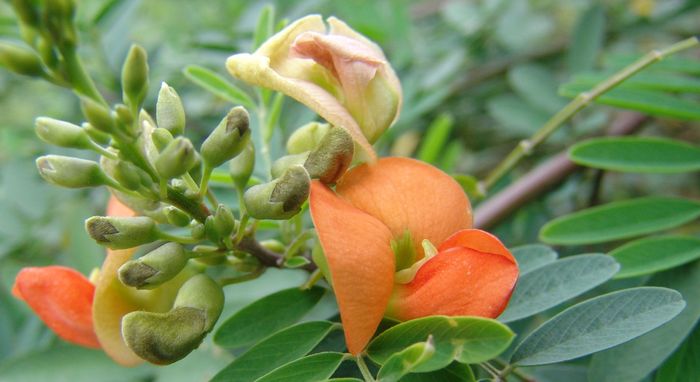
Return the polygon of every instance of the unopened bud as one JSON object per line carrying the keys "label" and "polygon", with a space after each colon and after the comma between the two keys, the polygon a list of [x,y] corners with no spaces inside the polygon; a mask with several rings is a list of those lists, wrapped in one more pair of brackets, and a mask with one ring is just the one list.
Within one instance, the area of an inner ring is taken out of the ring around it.
{"label": "unopened bud", "polygon": [[111,174],[121,185],[130,190],[138,190],[142,185],[142,174],[143,170],[140,169],[132,163],[121,160],[118,160],[111,173]]}
{"label": "unopened bud", "polygon": [[233,231],[235,227],[236,222],[232,212],[230,208],[223,204],[219,204],[214,215],[214,225],[221,237],[229,236]]}
{"label": "unopened bud", "polygon": [[300,212],[301,207],[308,197],[310,186],[310,179],[306,170],[301,166],[296,165],[291,167],[280,177],[268,183],[254,186],[247,190],[244,195],[244,200],[248,214],[257,219],[287,219]]}
{"label": "unopened bud", "polygon": [[260,241],[260,245],[265,248],[271,251],[279,253],[283,253],[286,251],[286,247],[283,243],[278,240],[274,239],[266,239],[268,240],[264,240]]}
{"label": "unopened bud", "polygon": [[202,144],[200,152],[205,165],[210,168],[215,168],[238,155],[246,146],[250,138],[249,117],[248,113],[244,108],[240,107],[234,107],[206,139]]}
{"label": "unopened bud", "polygon": [[148,75],[149,69],[147,59],[147,53],[141,46],[134,44],[130,48],[122,68],[122,76],[121,81],[124,100],[131,106],[139,109],[147,93],[148,87]]}
{"label": "unopened bud", "polygon": [[287,141],[287,152],[291,154],[298,154],[309,151],[314,151],[330,129],[330,125],[326,123],[311,122],[295,130]]}
{"label": "unopened bud", "polygon": [[211,241],[215,243],[219,243],[223,237],[216,228],[214,221],[214,216],[208,216],[205,221],[204,226],[204,231],[207,238]]}
{"label": "unopened bud", "polygon": [[40,156],[36,161],[36,165],[42,178],[51,183],[62,187],[75,188],[94,187],[110,184],[110,180],[102,170],[97,162],[71,157],[55,155]]}
{"label": "unopened bud", "polygon": [[39,18],[37,10],[35,5],[33,1],[29,0],[12,0],[11,2],[15,12],[22,23],[27,24],[25,25],[36,27],[39,23]]}
{"label": "unopened bud", "polygon": [[55,44],[59,46],[64,50],[74,48],[76,43],[77,38],[73,23],[73,19],[75,14],[75,4],[73,0],[48,0],[44,2],[44,10],[42,23],[49,32]]}
{"label": "unopened bud", "polygon": [[123,249],[135,247],[155,241],[159,238],[158,231],[154,220],[148,217],[112,217],[94,216],[86,220],[85,224],[86,230],[93,239],[98,243],[112,249]]}
{"label": "unopened bud", "polygon": [[204,311],[206,320],[204,326],[204,330],[208,332],[213,328],[222,311],[224,303],[224,295],[221,286],[205,274],[199,274],[194,276],[184,283],[180,289],[173,305],[173,309],[184,308],[192,308]]}
{"label": "unopened bud", "polygon": [[253,172],[255,163],[255,149],[253,144],[250,140],[240,154],[233,158],[229,163],[229,170],[231,178],[238,189],[241,190],[245,188]]}
{"label": "unopened bud", "polygon": [[300,165],[304,165],[310,154],[309,152],[306,152],[298,154],[294,154],[281,157],[276,160],[273,163],[271,167],[271,172],[272,178],[277,178],[283,175],[286,170],[293,166]]}
{"label": "unopened bud", "polygon": [[116,128],[116,122],[110,110],[106,106],[102,105],[87,97],[81,97],[81,108],[90,125],[102,132],[109,134],[115,133]]}
{"label": "unopened bud", "polygon": [[164,210],[165,215],[169,223],[175,226],[184,227],[188,226],[192,219],[188,214],[181,210],[176,207],[170,206],[166,206]]}
{"label": "unopened bud", "polygon": [[129,109],[126,105],[122,104],[118,104],[114,106],[114,110],[118,120],[121,124],[121,125],[130,127],[133,123],[134,117]]}
{"label": "unopened bud", "polygon": [[85,149],[89,149],[92,145],[87,132],[81,127],[68,122],[46,117],[38,117],[35,122],[35,131],[38,137],[47,143],[62,147]]}
{"label": "unopened bud", "polygon": [[345,129],[337,127],[332,127],[326,134],[320,142],[315,150],[311,152],[304,164],[311,178],[318,178],[322,183],[329,184],[335,183],[345,172],[351,164],[354,152],[354,143],[352,137]]}
{"label": "unopened bud", "polygon": [[164,179],[170,179],[178,177],[186,173],[196,164],[197,160],[195,149],[189,139],[182,137],[178,137],[171,142],[159,155],[155,162],[156,169],[160,177]]}
{"label": "unopened bud", "polygon": [[156,107],[156,117],[158,127],[166,129],[176,136],[184,133],[186,118],[184,108],[178,93],[174,89],[163,82],[158,97]]}
{"label": "unopened bud", "polygon": [[42,65],[40,57],[35,52],[29,48],[24,46],[15,44],[5,41],[0,41],[0,64],[9,70],[18,74],[36,77],[42,76],[45,72]]}
{"label": "unopened bud", "polygon": [[177,243],[170,242],[163,245],[143,256],[137,259],[128,261],[121,266],[118,271],[119,278],[123,284],[134,287],[138,289],[152,289],[169,280],[176,276],[187,265],[188,257],[181,245]]}
{"label": "unopened bud", "polygon": [[163,151],[174,139],[173,135],[167,130],[163,128],[155,128],[152,132],[151,137],[154,144],[159,151]]}
{"label": "unopened bud", "polygon": [[205,237],[206,231],[204,224],[198,223],[191,227],[191,235],[193,239],[198,240],[199,240]]}

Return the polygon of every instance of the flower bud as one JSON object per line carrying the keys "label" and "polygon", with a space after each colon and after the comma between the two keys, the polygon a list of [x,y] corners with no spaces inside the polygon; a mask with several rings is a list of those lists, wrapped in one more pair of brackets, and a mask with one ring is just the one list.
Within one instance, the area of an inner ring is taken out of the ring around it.
{"label": "flower bud", "polygon": [[287,151],[291,154],[297,154],[315,150],[323,138],[330,129],[332,127],[328,123],[310,122],[293,132],[287,141]]}
{"label": "flower bud", "polygon": [[100,144],[109,144],[111,139],[109,135],[95,128],[89,122],[84,122],[81,126],[91,139],[96,142]]}
{"label": "flower bud", "polygon": [[310,152],[304,152],[304,153],[289,155],[278,158],[271,166],[271,174],[273,178],[277,178],[283,175],[286,170],[293,166],[300,165],[304,165],[310,154]]}
{"label": "flower bud", "polygon": [[86,220],[85,224],[86,230],[91,237],[98,243],[112,249],[123,249],[135,247],[158,240],[159,237],[157,228],[154,220],[148,217],[112,217],[94,216]]}
{"label": "flower bud", "polygon": [[151,136],[153,142],[158,151],[163,151],[167,146],[169,144],[174,140],[174,138],[170,131],[163,128],[155,128],[152,133]]}
{"label": "flower bud", "polygon": [[137,259],[128,261],[121,266],[118,271],[118,275],[121,282],[126,285],[134,287],[138,289],[152,289],[169,280],[176,276],[186,265],[189,258],[180,244],[171,242],[163,245],[143,256]]}
{"label": "flower bud", "polygon": [[245,188],[253,172],[255,164],[255,149],[253,143],[249,140],[245,147],[240,154],[233,158],[229,163],[229,172],[232,179],[237,188],[241,190]]}
{"label": "flower bud", "polygon": [[38,117],[35,122],[35,131],[38,137],[47,143],[62,147],[84,149],[88,149],[92,147],[91,141],[87,133],[83,128],[68,122],[46,117]]}
{"label": "flower bud", "polygon": [[262,247],[274,252],[280,253],[284,253],[286,251],[286,247],[283,243],[278,240],[274,239],[266,239],[268,240],[263,240],[259,242]]}
{"label": "flower bud", "polygon": [[134,108],[140,108],[141,105],[147,93],[148,87],[148,73],[149,69],[147,59],[147,53],[141,46],[134,44],[130,48],[122,68],[122,74],[121,81],[124,101]]}
{"label": "flower bud", "polygon": [[164,210],[165,215],[169,223],[175,226],[181,227],[185,227],[189,225],[192,219],[188,214],[181,210],[175,207],[171,206],[166,206]]}
{"label": "flower bud", "polygon": [[328,131],[319,144],[316,150],[312,152],[304,163],[304,167],[308,170],[310,178],[318,178],[322,183],[329,184],[335,183],[345,172],[351,164],[354,152],[354,143],[349,133],[345,129],[334,127]]}
{"label": "flower bud", "polygon": [[91,126],[104,133],[111,134],[116,131],[116,122],[110,111],[106,106],[102,105],[87,97],[81,97],[81,108],[86,118]]}
{"label": "flower bud", "polygon": [[96,162],[77,158],[55,155],[40,156],[36,161],[36,165],[42,178],[51,183],[59,186],[71,188],[98,187],[96,186],[109,185],[112,183]]}
{"label": "flower bud", "polygon": [[189,139],[182,137],[178,137],[171,142],[159,155],[155,162],[155,167],[159,176],[163,179],[170,179],[178,177],[186,173],[196,164],[197,160],[195,149]]}
{"label": "flower bud", "polygon": [[29,0],[13,0],[11,3],[14,10],[21,22],[29,26],[37,27],[39,23],[39,18],[37,10],[35,5],[33,1]]}
{"label": "flower bud", "polygon": [[121,125],[131,128],[134,121],[134,117],[131,111],[126,105],[122,104],[118,104],[114,106],[114,110],[118,121]]}
{"label": "flower bud", "polygon": [[166,129],[176,136],[184,133],[186,118],[184,108],[178,93],[174,89],[163,82],[158,97],[156,107],[156,117],[158,127]]}
{"label": "flower bud", "polygon": [[232,212],[230,208],[223,204],[219,204],[215,212],[213,221],[214,227],[221,237],[225,237],[231,235],[235,227],[236,222]]}
{"label": "flower bud", "polygon": [[184,308],[194,308],[205,312],[205,319],[204,330],[208,332],[213,328],[222,311],[224,302],[224,295],[221,286],[205,274],[198,274],[189,279],[180,289],[173,305],[173,309]]}
{"label": "flower bud", "polygon": [[216,228],[214,221],[214,216],[208,216],[205,221],[204,226],[204,231],[207,238],[214,243],[218,243],[222,240],[222,236]]}
{"label": "flower bud", "polygon": [[138,190],[142,185],[143,177],[141,173],[147,176],[143,171],[132,163],[122,160],[118,160],[112,171],[111,175],[124,187],[130,190]]}
{"label": "flower bud", "polygon": [[131,312],[122,318],[122,333],[126,343],[139,357],[156,364],[169,364],[183,358],[193,350],[197,348],[207,333],[212,329],[223,309],[224,297],[221,287],[209,277],[203,274],[193,276],[183,285],[178,292],[173,308],[168,313],[156,313],[140,311]]}
{"label": "flower bud", "polygon": [[199,240],[205,237],[206,231],[204,224],[198,223],[191,227],[191,235],[194,239]]}
{"label": "flower bud", "polygon": [[201,154],[205,165],[210,168],[214,168],[235,157],[244,149],[248,142],[250,137],[249,118],[248,112],[244,108],[240,107],[234,107],[206,139],[201,146]]}
{"label": "flower bud", "polygon": [[38,55],[33,51],[27,47],[15,44],[5,41],[0,41],[0,64],[9,70],[18,74],[35,77],[39,77],[45,74],[44,68]]}
{"label": "flower bud", "polygon": [[280,177],[268,183],[254,186],[247,190],[244,195],[244,200],[248,214],[257,219],[287,219],[297,214],[308,197],[310,188],[310,179],[306,170],[302,166],[297,165],[291,167]]}
{"label": "flower bud", "polygon": [[44,3],[44,8],[42,24],[48,31],[54,43],[59,46],[59,49],[64,50],[74,49],[77,41],[75,27],[73,23],[73,19],[75,15],[75,4],[73,0],[46,0]]}

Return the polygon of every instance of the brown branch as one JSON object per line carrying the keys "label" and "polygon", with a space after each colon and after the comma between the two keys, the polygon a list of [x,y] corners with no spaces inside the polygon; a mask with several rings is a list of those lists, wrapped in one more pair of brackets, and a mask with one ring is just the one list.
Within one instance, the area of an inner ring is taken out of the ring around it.
{"label": "brown branch", "polygon": [[[566,149],[537,167],[524,176],[478,206],[475,211],[475,227],[484,229],[492,227],[508,216],[518,208],[539,196],[561,182],[581,167],[568,160]],[[640,128],[649,117],[635,112],[622,112],[613,122],[607,134],[612,136],[617,135],[628,135]]]}
{"label": "brown branch", "polygon": [[[237,244],[237,249],[249,253],[258,259],[262,265],[267,267],[284,268],[284,257],[280,254],[263,247],[253,236],[246,236]],[[301,268],[308,271],[312,271],[316,269],[316,265],[312,262]]]}

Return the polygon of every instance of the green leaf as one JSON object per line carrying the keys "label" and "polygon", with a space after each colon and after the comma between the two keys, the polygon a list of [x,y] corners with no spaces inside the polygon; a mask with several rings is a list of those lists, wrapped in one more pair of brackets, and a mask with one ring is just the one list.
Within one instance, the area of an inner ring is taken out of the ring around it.
{"label": "green leaf", "polygon": [[522,64],[514,67],[508,73],[508,81],[520,97],[527,101],[527,103],[542,111],[549,113],[554,113],[566,105],[566,100],[557,94],[557,89],[558,85],[552,74],[551,70],[543,66],[532,64]]}
{"label": "green leaf", "polygon": [[681,141],[662,138],[642,137],[607,137],[587,140],[573,146],[569,152],[569,158],[574,162],[585,166],[623,172],[656,173],[675,173],[695,171],[700,170],[700,147]]}
{"label": "green leaf", "polygon": [[698,361],[700,354],[700,326],[696,326],[690,335],[678,349],[662,366],[657,372],[655,382],[697,381],[700,381],[700,364]]}
{"label": "green leaf", "polygon": [[567,59],[568,66],[571,72],[574,73],[590,69],[594,66],[604,41],[606,20],[604,7],[600,3],[595,3],[583,13],[577,21],[568,52]]}
{"label": "green leaf", "polygon": [[599,382],[640,381],[655,369],[678,348],[700,318],[700,260],[690,265],[673,269],[656,275],[651,280],[649,285],[671,288],[680,292],[687,303],[687,307],[675,318],[657,329],[631,341],[608,350],[595,354],[592,359],[589,369],[589,380]]}
{"label": "green leaf", "polygon": [[272,106],[270,108],[269,113],[263,134],[263,138],[267,144],[272,138],[274,131],[275,126],[277,126],[280,116],[285,95],[283,93],[277,92],[272,102]]}
{"label": "green leaf", "polygon": [[273,5],[267,3],[263,8],[258,19],[255,30],[254,35],[254,48],[256,49],[261,46],[263,42],[273,35],[274,31],[275,10]]}
{"label": "green leaf", "polygon": [[417,156],[422,161],[435,164],[436,162],[443,152],[454,123],[453,119],[450,115],[442,114],[435,119],[428,127]]}
{"label": "green leaf", "polygon": [[286,364],[276,369],[262,377],[256,380],[256,382],[286,382],[290,381],[299,382],[316,382],[330,378],[346,356],[342,353],[328,352],[313,354]]}
{"label": "green leaf", "polygon": [[558,256],[557,252],[545,245],[537,244],[530,244],[517,247],[511,249],[511,253],[516,259],[521,277],[525,274],[557,260]]}
{"label": "green leaf", "polygon": [[700,214],[700,203],[691,200],[668,197],[646,197],[610,203],[605,205],[587,209],[552,220],[543,226],[540,232],[540,240],[550,244],[565,244],[570,245],[599,243],[632,237],[672,228],[696,219]]}
{"label": "green leaf", "polygon": [[460,317],[430,316],[401,323],[385,331],[373,340],[368,347],[367,353],[374,362],[382,365],[386,363],[392,355],[416,343],[423,341],[432,334],[435,346],[435,353],[432,358],[416,368],[415,372],[426,372],[440,369],[448,365],[454,360],[464,363],[476,363],[488,360],[498,355],[506,349],[512,341],[514,334],[508,327],[494,320],[477,317]]}
{"label": "green leaf", "polygon": [[[696,120],[700,119],[700,104],[685,98],[656,91],[627,88],[623,86],[612,90],[595,99],[596,104],[597,103],[638,111],[654,116],[667,117],[688,120]],[[563,96],[572,98],[583,92],[590,90],[590,86],[574,83],[564,85],[559,89],[559,93]]]}
{"label": "green leaf", "polygon": [[464,191],[471,198],[476,199],[480,199],[485,196],[483,192],[479,186],[479,181],[474,176],[462,174],[456,174],[452,176],[460,185]]}
{"label": "green leaf", "polygon": [[264,297],[243,308],[225,321],[214,334],[214,341],[222,347],[237,348],[253,344],[275,332],[297,322],[316,305],[324,293],[324,288],[315,287],[308,290],[302,290],[298,288],[286,289]]}
{"label": "green leaf", "polygon": [[580,357],[624,343],[656,328],[676,316],[686,305],[680,293],[670,289],[654,287],[641,287],[618,291],[597,297],[568,308],[543,324],[525,338],[516,348],[511,359],[512,363],[523,366],[539,365],[560,362]]}
{"label": "green leaf", "polygon": [[510,129],[507,132],[517,136],[528,136],[532,134],[548,120],[549,116],[546,112],[534,108],[518,97],[510,94],[499,95],[488,100],[487,107],[489,114],[500,124]]}
{"label": "green leaf", "polygon": [[654,273],[685,264],[700,258],[700,239],[688,236],[669,236],[665,237],[655,237],[642,239],[628,243],[608,253],[612,256],[621,264],[621,270],[614,278],[623,278],[634,277]]}
{"label": "green leaf", "polygon": [[339,329],[339,325],[326,321],[312,321],[298,324],[282,330],[265,339],[254,346],[237,358],[217,374],[211,381],[253,381],[278,367],[302,357],[312,350],[334,329]]}
{"label": "green leaf", "polygon": [[[653,73],[643,72],[637,74],[621,83],[620,88],[651,90],[681,93],[700,93],[700,79],[681,75],[665,73]],[[596,73],[587,73],[577,74],[570,84],[582,87],[593,87],[615,73],[611,71]]]}
{"label": "green leaf", "polygon": [[467,365],[456,362],[454,362],[445,368],[431,372],[423,373],[412,373],[405,376],[401,379],[401,382],[476,382],[476,379],[471,368]]}
{"label": "green leaf", "polygon": [[386,361],[377,374],[378,380],[385,382],[396,382],[405,375],[411,372],[431,358],[435,352],[435,348],[432,342],[432,338],[430,336],[427,341],[416,343],[393,355]]}
{"label": "green leaf", "polygon": [[[668,57],[654,64],[648,71],[663,71],[678,72],[693,75],[700,75],[700,63],[697,59],[676,57]],[[642,57],[638,55],[610,55],[605,58],[605,64],[615,68],[621,68],[630,64],[631,64]]]}
{"label": "green leaf", "polygon": [[226,100],[235,104],[239,104],[247,108],[252,109],[256,107],[255,102],[249,97],[247,93],[239,88],[216,73],[204,67],[196,65],[189,65],[183,70],[184,75],[196,84],[202,87],[208,91]]}
{"label": "green leaf", "polygon": [[110,381],[119,382],[127,380],[140,380],[147,379],[151,374],[146,367],[130,368],[123,368],[116,364],[101,351],[72,346],[61,345],[45,351],[32,353],[4,364],[0,369],[0,381],[7,382],[42,381],[63,382],[79,382]]}
{"label": "green leaf", "polygon": [[592,289],[610,279],[618,271],[619,266],[615,260],[603,254],[587,254],[583,255],[572,256],[547,264],[520,277],[516,286],[515,290],[506,310],[497,318],[502,322],[509,322],[528,317],[557,305]]}

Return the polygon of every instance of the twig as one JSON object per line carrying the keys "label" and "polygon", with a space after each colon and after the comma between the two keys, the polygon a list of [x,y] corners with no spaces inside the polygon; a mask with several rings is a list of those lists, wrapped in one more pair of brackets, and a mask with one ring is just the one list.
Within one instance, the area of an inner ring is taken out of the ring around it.
{"label": "twig", "polygon": [[[478,206],[475,211],[475,227],[486,229],[493,226],[507,216],[514,210],[532,200],[559,183],[580,167],[569,161],[566,150],[550,159]],[[647,116],[634,112],[623,112],[614,121],[609,131],[608,135],[627,135],[632,133],[642,126],[644,122],[648,120]]]}

